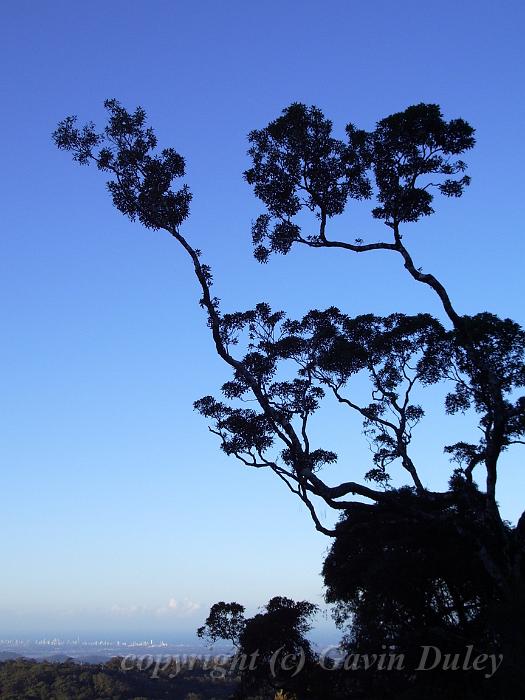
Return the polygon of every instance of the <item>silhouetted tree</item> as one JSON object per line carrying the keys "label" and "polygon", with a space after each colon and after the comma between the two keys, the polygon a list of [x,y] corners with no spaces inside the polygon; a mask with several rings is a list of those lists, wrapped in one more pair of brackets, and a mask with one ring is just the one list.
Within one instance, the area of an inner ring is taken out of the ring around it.
{"label": "silhouetted tree", "polygon": [[[262,303],[251,310],[224,314],[211,291],[211,271],[180,230],[188,214],[191,196],[186,185],[173,189],[172,183],[184,175],[184,159],[172,149],[156,150],[157,141],[140,108],[131,114],[112,99],[106,102],[110,122],[100,134],[91,123],[80,129],[72,116],[59,124],[53,138],[82,165],[92,161],[109,177],[108,187],[116,207],[131,219],[138,218],[146,227],[166,230],[182,247],[193,263],[216,352],[232,369],[234,378],[223,385],[224,402],[207,395],[195,403],[220,439],[223,450],[248,466],[269,468],[304,502],[318,530],[339,539],[347,531],[371,533],[375,517],[390,513],[392,545],[397,557],[403,556],[396,539],[410,518],[419,531],[433,537],[443,522],[447,541],[460,541],[455,550],[480,573],[480,597],[490,590],[497,615],[491,617],[492,635],[503,647],[509,675],[522,680],[524,601],[524,553],[525,515],[514,528],[502,521],[496,499],[498,460],[504,451],[525,440],[525,398],[516,393],[525,383],[524,363],[525,333],[515,322],[484,312],[470,317],[460,314],[440,280],[417,266],[404,242],[403,225],[433,214],[434,196],[460,197],[470,182],[461,155],[474,146],[474,129],[462,119],[444,120],[438,105],[419,104],[383,119],[369,133],[348,124],[344,142],[333,137],[331,123],[317,108],[294,103],[265,128],[249,134],[252,165],[244,175],[267,210],[255,220],[252,231],[256,258],[265,263],[273,252],[288,254],[295,245],[363,253],[382,249],[400,258],[408,274],[436,294],[444,310],[445,325],[427,314],[349,317],[335,307],[294,320]],[[444,447],[456,464],[451,491],[435,492],[425,486],[410,451],[412,433],[425,412],[413,399],[415,389],[441,382],[450,383],[444,409],[451,414],[472,409],[478,416],[479,440],[468,439]],[[373,459],[363,478],[330,485],[320,472],[338,459],[334,451],[313,443],[308,426],[326,392],[363,419],[364,430],[374,447]],[[328,230],[330,220],[344,212],[350,200],[375,199],[372,215],[385,223],[388,236],[378,241],[332,239]],[[406,471],[411,497],[389,486],[389,465],[396,460]],[[322,523],[315,509],[319,501],[342,513],[342,524],[333,529]],[[359,402],[352,389],[353,378],[366,372],[371,380],[370,401]],[[472,593],[459,573],[455,605],[466,606]],[[306,215],[311,215],[316,227],[312,233],[303,232]],[[249,396],[254,402],[249,409],[236,402]],[[474,483],[474,474],[484,477],[484,490]],[[466,516],[455,517],[459,502]],[[235,349],[244,338],[245,353]]]}
{"label": "silhouetted tree", "polygon": [[315,659],[315,655],[308,640],[305,636],[311,628],[311,618],[318,609],[316,605],[305,601],[294,601],[288,598],[278,596],[271,599],[259,614],[245,620],[239,615],[239,611],[244,611],[244,607],[236,603],[225,604],[221,602],[213,605],[204,627],[199,628],[198,635],[202,637],[206,630],[213,641],[219,639],[232,640],[231,625],[232,611],[234,611],[236,643],[238,650],[237,662],[234,666],[239,669],[241,680],[241,697],[280,688],[291,690],[306,698],[308,682]]}
{"label": "silhouetted tree", "polygon": [[221,601],[213,605],[207,618],[204,625],[197,630],[197,635],[201,638],[207,639],[212,644],[220,639],[231,641],[235,647],[239,647],[239,636],[245,625],[244,613],[245,609],[242,605],[234,602],[228,603]]}

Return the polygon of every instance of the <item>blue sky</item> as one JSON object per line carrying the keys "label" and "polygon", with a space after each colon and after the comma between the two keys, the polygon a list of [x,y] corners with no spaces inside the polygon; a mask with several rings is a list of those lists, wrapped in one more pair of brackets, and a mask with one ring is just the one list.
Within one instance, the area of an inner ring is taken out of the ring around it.
{"label": "blue sky", "polygon": [[[328,540],[314,531],[306,512],[268,473],[252,472],[222,455],[191,402],[215,390],[229,375],[213,352],[190,267],[170,238],[130,223],[113,209],[98,171],[78,168],[52,146],[50,135],[58,120],[69,114],[102,122],[104,98],[117,97],[126,107],[144,106],[163,146],[173,146],[185,156],[194,200],[185,233],[211,263],[225,311],[246,308],[262,299],[297,316],[310,308],[337,304],[349,313],[441,312],[434,298],[404,275],[399,261],[384,254],[354,257],[337,252],[300,250],[260,267],[251,256],[250,223],[263,209],[240,175],[247,166],[247,132],[263,126],[293,100],[320,106],[342,136],[347,121],[369,129],[380,118],[418,102],[438,102],[447,118],[461,116],[476,126],[478,144],[468,156],[472,185],[460,201],[439,201],[436,215],[408,230],[406,239],[417,262],[444,280],[459,310],[467,313],[488,310],[523,322],[522,266],[523,58],[521,49],[522,5],[519,1],[415,2],[239,2],[23,2],[3,3],[1,24],[3,200],[0,269],[0,321],[5,338],[0,347],[2,432],[0,458],[2,470],[0,628],[5,634],[132,631],[178,636],[201,624],[210,603],[220,599],[244,601],[251,610],[277,594],[322,601],[320,570]],[[427,483],[436,488],[445,485],[449,469],[440,447],[469,425],[441,417],[437,395],[415,446]],[[343,415],[330,413],[318,427],[347,458],[332,476],[359,476],[367,470],[358,428]],[[521,512],[524,483],[519,453],[504,458],[499,494],[504,516],[514,521]],[[340,235],[373,239],[378,226],[362,206],[335,224]]]}

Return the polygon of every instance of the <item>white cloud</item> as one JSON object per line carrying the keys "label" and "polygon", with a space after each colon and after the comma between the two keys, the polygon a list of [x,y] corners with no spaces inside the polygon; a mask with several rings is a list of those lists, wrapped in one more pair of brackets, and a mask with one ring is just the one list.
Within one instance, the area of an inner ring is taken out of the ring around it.
{"label": "white cloud", "polygon": [[158,615],[165,615],[170,614],[179,617],[189,617],[201,607],[200,603],[192,601],[186,598],[180,601],[172,597],[169,600],[167,606],[156,609]]}
{"label": "white cloud", "polygon": [[122,617],[133,617],[153,615],[163,617],[169,616],[179,618],[184,618],[189,617],[201,608],[201,604],[186,598],[179,600],[173,597],[169,599],[166,605],[156,608],[150,608],[139,605],[124,605],[114,604],[110,609],[110,613],[115,616]]}

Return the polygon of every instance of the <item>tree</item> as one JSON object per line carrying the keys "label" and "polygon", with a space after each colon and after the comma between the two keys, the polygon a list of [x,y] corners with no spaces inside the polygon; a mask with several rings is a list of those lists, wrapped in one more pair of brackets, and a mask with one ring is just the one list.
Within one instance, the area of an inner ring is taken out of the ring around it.
{"label": "tree", "polygon": [[197,630],[197,635],[201,638],[205,638],[212,644],[221,639],[231,641],[235,647],[239,647],[239,636],[245,625],[244,613],[245,609],[242,605],[234,602],[228,603],[221,601],[213,605],[207,618],[204,625]]}
{"label": "tree", "polygon": [[267,661],[278,649],[282,648],[284,654],[299,654],[303,651],[309,659],[314,658],[310,645],[305,636],[311,628],[310,620],[317,611],[319,607],[307,601],[294,601],[286,597],[276,596],[271,599],[261,612],[246,621],[239,637],[240,647],[244,654],[250,655],[258,651],[260,660]]}
{"label": "tree", "polygon": [[477,542],[482,541],[493,550],[499,543],[487,541],[494,534],[487,531],[482,520],[473,513],[471,505],[474,493],[466,500],[461,483],[457,492],[453,483],[451,491],[456,496],[445,509],[420,498],[409,489],[398,489],[395,509],[389,504],[377,504],[374,509],[344,518],[337,524],[337,534],[323,567],[327,601],[335,603],[335,621],[348,632],[343,639],[343,646],[349,654],[365,654],[382,650],[403,655],[404,669],[394,674],[372,673],[354,674],[369,698],[383,697],[380,691],[389,690],[393,697],[405,696],[400,693],[411,689],[414,697],[430,696],[471,698],[488,697],[510,697],[509,684],[500,686],[502,672],[487,680],[478,672],[463,673],[461,679],[439,668],[432,673],[414,674],[413,669],[418,667],[423,648],[430,645],[463,659],[467,648],[472,647],[473,656],[499,650],[502,645],[495,622],[502,613],[497,589],[485,570],[477,554]]}
{"label": "tree", "polygon": [[[250,467],[271,469],[306,506],[318,530],[337,539],[343,528],[323,525],[316,511],[318,500],[342,514],[346,528],[374,522],[375,515],[390,512],[394,529],[410,517],[418,529],[424,522],[445,523],[469,551],[494,595],[498,615],[492,631],[505,650],[507,664],[520,676],[525,613],[524,558],[525,514],[513,528],[502,521],[495,496],[500,454],[525,440],[525,398],[517,393],[525,383],[525,333],[516,322],[484,312],[469,317],[458,312],[443,284],[432,274],[417,267],[405,243],[402,225],[432,214],[435,194],[459,198],[470,182],[462,155],[474,146],[474,129],[462,119],[445,120],[437,104],[419,104],[381,120],[370,133],[348,124],[345,142],[332,137],[332,124],[318,108],[293,103],[273,123],[249,134],[251,165],[244,177],[267,208],[251,228],[257,260],[267,262],[272,253],[288,254],[296,245],[361,253],[384,250],[400,258],[408,274],[436,294],[443,308],[445,324],[427,314],[350,317],[335,307],[311,311],[301,319],[290,319],[261,302],[255,309],[224,314],[212,292],[212,272],[180,231],[189,211],[191,195],[186,185],[173,189],[172,184],[184,175],[184,159],[173,149],[156,150],[157,142],[141,108],[130,114],[115,100],[106,101],[109,123],[100,134],[91,123],[79,129],[71,116],[60,123],[54,135],[55,143],[83,165],[93,161],[109,178],[108,187],[116,207],[131,219],[137,218],[148,228],[167,230],[191,259],[217,354],[232,368],[233,378],[222,386],[224,401],[208,395],[195,403],[221,441],[222,449]],[[413,400],[414,390],[441,382],[449,383],[445,411],[452,414],[472,409],[478,416],[479,440],[467,439],[444,447],[455,463],[450,491],[434,492],[425,487],[410,451],[412,432],[424,416],[424,409]],[[363,478],[331,485],[320,475],[338,456],[325,446],[314,445],[309,433],[310,422],[327,392],[362,418],[364,431],[374,447],[372,463]],[[371,216],[384,222],[388,235],[381,241],[337,240],[329,237],[329,221],[343,212],[351,200],[376,199]],[[397,460],[406,472],[411,499],[389,485],[389,465]],[[352,393],[352,380],[363,372],[370,377],[370,403],[359,403]],[[303,233],[303,222],[309,214],[315,223],[315,233]],[[256,408],[246,409],[239,400],[250,396]],[[455,517],[459,501],[467,517]],[[477,475],[485,481],[483,490],[473,480]],[[245,341],[244,355],[235,348]],[[478,523],[474,529],[464,527],[470,521]]]}
{"label": "tree", "polygon": [[305,636],[311,628],[310,619],[318,609],[316,605],[305,601],[296,602],[286,597],[274,597],[267,604],[264,611],[247,620],[245,627],[240,636],[240,650],[249,659],[257,655],[253,670],[248,667],[241,677],[243,689],[248,692],[267,687],[283,688],[304,697],[315,658],[312,648]]}
{"label": "tree", "polygon": [[[245,608],[237,603],[226,604],[221,602],[213,605],[204,626],[198,629],[198,636],[207,635],[213,642],[220,638],[235,642],[241,660],[239,667],[241,679],[241,696],[274,688],[285,688],[296,691],[304,687],[315,658],[312,648],[305,636],[311,628],[310,620],[319,607],[306,601],[294,601],[286,597],[275,596],[271,599],[260,613],[246,620],[241,616]],[[232,616],[235,620],[235,633],[232,635]]]}

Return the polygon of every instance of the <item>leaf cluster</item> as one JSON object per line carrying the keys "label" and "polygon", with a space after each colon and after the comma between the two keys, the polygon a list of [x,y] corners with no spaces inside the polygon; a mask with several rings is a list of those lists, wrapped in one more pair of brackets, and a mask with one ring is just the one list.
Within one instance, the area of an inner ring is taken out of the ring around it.
{"label": "leaf cluster", "polygon": [[[255,258],[265,263],[272,252],[287,254],[296,240],[314,245],[324,242],[326,220],[343,213],[349,199],[358,200],[376,198],[378,205],[372,209],[373,216],[392,226],[407,222],[414,222],[432,213],[433,190],[449,197],[460,197],[471,179],[464,173],[467,164],[457,157],[474,146],[474,129],[463,119],[445,120],[438,105],[421,103],[379,121],[373,131],[367,132],[349,123],[346,127],[346,142],[332,136],[332,122],[325,117],[320,109],[295,102],[284,110],[281,116],[262,129],[253,131],[249,134],[251,166],[245,173],[245,178],[268,211],[257,218],[252,228]],[[303,236],[300,225],[294,218],[304,209],[315,213],[321,223],[319,233]]]}
{"label": "leaf cluster", "polygon": [[97,133],[92,122],[79,129],[76,125],[76,117],[68,117],[61,121],[53,135],[54,140],[58,148],[72,152],[74,160],[84,165],[94,161],[99,170],[110,174],[111,179],[106,183],[116,208],[133,221],[136,217],[147,228],[166,228],[177,229],[188,216],[191,194],[186,184],[176,191],[172,189],[173,181],[185,175],[185,159],[172,148],[163,149],[160,153],[156,153],[157,139],[151,127],[146,127],[146,114],[140,106],[132,114],[124,109],[116,99],[105,100],[104,105],[108,113],[108,123],[102,133]]}

